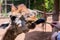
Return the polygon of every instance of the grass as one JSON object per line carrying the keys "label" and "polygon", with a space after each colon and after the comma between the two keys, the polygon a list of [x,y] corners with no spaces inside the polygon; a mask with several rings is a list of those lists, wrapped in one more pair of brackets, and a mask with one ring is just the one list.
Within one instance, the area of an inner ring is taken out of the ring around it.
{"label": "grass", "polygon": [[2,13],[2,14],[4,17],[8,17],[8,14],[6,13]]}

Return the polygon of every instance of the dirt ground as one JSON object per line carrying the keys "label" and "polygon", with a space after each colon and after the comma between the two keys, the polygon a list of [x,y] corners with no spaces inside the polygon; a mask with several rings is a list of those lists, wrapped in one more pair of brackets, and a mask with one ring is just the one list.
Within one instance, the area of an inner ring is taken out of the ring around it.
{"label": "dirt ground", "polygon": [[[17,36],[15,40],[51,40],[48,38],[50,38],[52,30],[51,26],[48,24],[46,24],[46,32],[43,32],[43,28],[40,23],[39,25],[37,25],[35,29],[31,30],[27,33],[25,34],[23,33]],[[6,31],[6,29],[4,29],[0,28],[0,40],[2,40],[2,38],[4,35]],[[5,22],[9,22],[9,21],[8,17],[7,19],[0,19],[0,24],[4,23]],[[47,22],[51,22],[52,21],[51,17],[48,17],[47,20]]]}

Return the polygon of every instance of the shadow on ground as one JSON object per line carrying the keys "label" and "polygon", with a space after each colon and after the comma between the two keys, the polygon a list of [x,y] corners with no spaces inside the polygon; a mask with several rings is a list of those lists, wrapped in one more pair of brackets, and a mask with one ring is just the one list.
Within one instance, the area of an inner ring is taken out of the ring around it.
{"label": "shadow on ground", "polygon": [[38,31],[34,31],[32,32],[26,33],[25,38],[24,40],[51,40],[51,36],[52,32],[42,32]]}

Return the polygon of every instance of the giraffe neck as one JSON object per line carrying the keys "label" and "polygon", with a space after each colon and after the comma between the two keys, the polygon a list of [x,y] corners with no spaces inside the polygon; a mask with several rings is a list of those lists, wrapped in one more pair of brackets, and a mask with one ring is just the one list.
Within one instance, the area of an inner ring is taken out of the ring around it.
{"label": "giraffe neck", "polygon": [[19,33],[20,35],[21,31],[20,34],[19,31],[17,30],[20,30],[15,27],[17,25],[13,25],[9,28],[8,29],[5,34],[2,40],[15,40],[15,38],[16,38]]}

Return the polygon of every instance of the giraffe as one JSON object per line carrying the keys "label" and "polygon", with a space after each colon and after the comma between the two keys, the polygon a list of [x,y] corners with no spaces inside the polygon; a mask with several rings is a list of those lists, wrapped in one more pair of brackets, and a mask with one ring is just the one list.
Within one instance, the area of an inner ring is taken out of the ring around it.
{"label": "giraffe", "polygon": [[[2,39],[3,40],[15,40],[16,37],[23,32],[25,33],[29,31],[28,29],[22,30],[24,29],[17,24],[15,22],[16,17],[14,16],[12,16],[11,18],[12,22],[11,20],[11,25],[7,30],[5,34]],[[25,26],[24,28],[26,28]]]}

